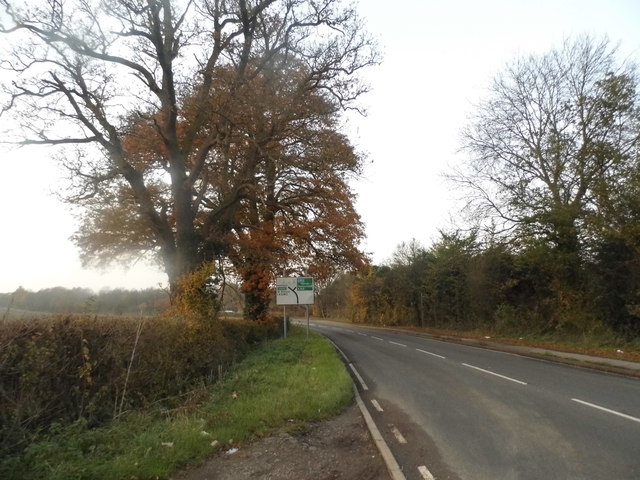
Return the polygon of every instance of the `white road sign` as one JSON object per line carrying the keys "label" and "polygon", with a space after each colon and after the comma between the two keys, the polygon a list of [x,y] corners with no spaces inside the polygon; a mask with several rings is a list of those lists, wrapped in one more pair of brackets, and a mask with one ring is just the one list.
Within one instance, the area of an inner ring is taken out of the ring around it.
{"label": "white road sign", "polygon": [[277,305],[310,305],[314,304],[314,285],[313,278],[309,277],[278,277],[276,280],[276,301]]}

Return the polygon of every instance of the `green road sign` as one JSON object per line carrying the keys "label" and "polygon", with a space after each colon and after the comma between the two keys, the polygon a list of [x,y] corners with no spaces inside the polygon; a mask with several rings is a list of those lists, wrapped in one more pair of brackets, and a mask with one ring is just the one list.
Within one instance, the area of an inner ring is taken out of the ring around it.
{"label": "green road sign", "polygon": [[313,289],[313,278],[307,277],[299,277],[301,278],[297,278],[297,290],[300,291],[312,291]]}

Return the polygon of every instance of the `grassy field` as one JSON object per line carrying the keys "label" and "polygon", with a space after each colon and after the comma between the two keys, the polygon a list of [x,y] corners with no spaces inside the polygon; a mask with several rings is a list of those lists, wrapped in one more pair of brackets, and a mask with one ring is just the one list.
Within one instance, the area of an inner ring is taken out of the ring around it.
{"label": "grassy field", "polygon": [[102,428],[90,429],[81,422],[56,430],[30,446],[21,457],[0,459],[0,478],[7,480],[49,479],[53,480],[98,479],[166,478],[185,465],[200,462],[217,450],[231,448],[279,429],[303,429],[306,422],[337,415],[353,400],[350,377],[330,344],[324,339],[314,334],[308,339],[302,331],[295,329],[288,338],[270,342],[238,364],[223,380],[210,390],[194,391],[184,398],[181,407],[170,411],[150,411],[130,413]]}

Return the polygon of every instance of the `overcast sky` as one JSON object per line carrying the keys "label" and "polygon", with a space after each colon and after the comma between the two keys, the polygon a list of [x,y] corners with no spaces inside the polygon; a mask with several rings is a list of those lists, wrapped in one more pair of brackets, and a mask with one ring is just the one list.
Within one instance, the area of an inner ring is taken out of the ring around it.
{"label": "overcast sky", "polygon": [[[458,161],[459,133],[474,105],[483,97],[492,77],[511,59],[533,53],[542,53],[562,43],[563,39],[585,33],[619,42],[623,56],[640,61],[640,1],[636,0],[361,0],[359,9],[371,32],[378,38],[384,52],[384,63],[366,74],[373,91],[363,100],[368,110],[367,117],[350,119],[354,142],[370,156],[364,177],[354,185],[359,195],[357,207],[366,225],[367,239],[363,247],[377,264],[388,259],[398,244],[415,238],[427,247],[437,236],[438,229],[448,227],[450,216],[455,216],[455,196],[441,176]],[[76,227],[73,216],[53,195],[61,187],[60,172],[46,149],[23,149],[11,152],[0,151],[0,292],[11,292],[19,286],[32,290],[56,286],[100,288],[106,287],[147,288],[166,281],[163,273],[143,265],[135,265],[127,270],[114,269],[107,272],[81,269],[76,249],[69,239]]]}

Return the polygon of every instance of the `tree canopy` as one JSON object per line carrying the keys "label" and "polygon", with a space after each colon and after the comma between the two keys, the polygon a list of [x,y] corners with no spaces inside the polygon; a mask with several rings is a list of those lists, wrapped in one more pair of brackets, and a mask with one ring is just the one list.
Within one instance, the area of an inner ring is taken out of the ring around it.
{"label": "tree canopy", "polygon": [[495,78],[485,99],[478,105],[462,135],[463,166],[451,178],[464,188],[469,222],[457,231],[441,233],[441,238],[426,250],[413,243],[401,244],[388,265],[372,268],[352,281],[350,313],[355,321],[420,325],[439,328],[478,329],[511,335],[533,334],[577,339],[635,339],[640,333],[640,167],[640,107],[637,70],[632,63],[619,60],[616,49],[607,41],[581,35],[544,54],[520,57],[509,63]]}
{"label": "tree canopy", "polygon": [[254,316],[263,314],[268,279],[286,262],[292,270],[330,273],[331,269],[360,265],[365,260],[356,247],[363,233],[347,180],[361,171],[363,158],[341,132],[340,112],[359,108],[358,99],[368,88],[360,81],[359,71],[379,61],[375,43],[366,33],[354,9],[336,0],[300,0],[88,1],[48,2],[22,8],[1,0],[9,19],[0,29],[13,41],[11,54],[1,64],[17,75],[6,91],[8,101],[2,113],[12,115],[21,144],[71,145],[61,156],[74,186],[68,200],[85,208],[76,240],[88,262],[146,254],[160,261],[175,292],[178,278],[214,261],[235,267],[249,291],[257,292]]}
{"label": "tree canopy", "polygon": [[503,229],[516,230],[517,234],[542,238],[551,242],[560,250],[575,251],[588,221],[597,216],[602,208],[602,193],[617,184],[624,165],[636,158],[640,136],[640,113],[636,88],[638,80],[634,65],[617,61],[616,49],[606,39],[596,40],[588,36],[580,36],[545,54],[518,58],[497,75],[485,100],[478,105],[462,139],[463,151],[469,155],[466,167],[455,179],[467,186],[472,210],[479,219],[490,217]]}

